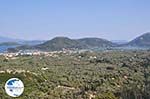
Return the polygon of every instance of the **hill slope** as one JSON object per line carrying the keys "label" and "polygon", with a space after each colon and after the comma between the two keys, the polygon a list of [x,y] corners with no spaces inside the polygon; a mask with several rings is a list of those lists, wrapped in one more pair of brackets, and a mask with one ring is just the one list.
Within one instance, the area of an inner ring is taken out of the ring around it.
{"label": "hill slope", "polygon": [[78,41],[82,43],[87,45],[89,48],[92,47],[111,47],[116,46],[116,44],[104,39],[98,38],[85,38],[81,39],[78,39]]}
{"label": "hill slope", "polygon": [[109,41],[103,39],[97,38],[90,38],[76,39],[72,39],[65,37],[57,37],[53,39],[46,42],[42,44],[40,44],[34,47],[35,49],[48,50],[62,50],[64,48],[68,49],[73,48],[82,49],[86,49],[96,47],[111,47],[117,45]]}
{"label": "hill slope", "polygon": [[64,48],[79,48],[80,49],[88,47],[86,45],[81,43],[76,40],[70,39],[66,37],[57,37],[53,39],[46,42],[42,44],[40,44],[36,46],[35,45],[35,49],[48,50],[62,50]]}
{"label": "hill slope", "polygon": [[127,45],[132,46],[145,47],[150,47],[150,33],[146,33],[142,35],[129,42]]}
{"label": "hill slope", "polygon": [[56,51],[64,49],[87,49],[96,48],[100,48],[113,47],[118,45],[107,40],[99,38],[89,38],[75,39],[71,39],[67,37],[56,37],[51,40],[45,42],[41,44],[35,45],[31,46],[33,45],[28,45],[20,46],[16,48],[18,50],[33,49],[47,51]]}

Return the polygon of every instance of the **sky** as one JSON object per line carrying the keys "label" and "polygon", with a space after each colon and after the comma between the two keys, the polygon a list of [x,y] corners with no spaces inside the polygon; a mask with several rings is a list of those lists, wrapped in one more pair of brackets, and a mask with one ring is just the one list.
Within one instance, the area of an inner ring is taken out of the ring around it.
{"label": "sky", "polygon": [[0,0],[0,36],[15,38],[30,40],[47,40],[57,36],[66,36],[72,38],[95,37],[103,38],[110,40],[130,40],[142,34],[150,31],[150,0]]}

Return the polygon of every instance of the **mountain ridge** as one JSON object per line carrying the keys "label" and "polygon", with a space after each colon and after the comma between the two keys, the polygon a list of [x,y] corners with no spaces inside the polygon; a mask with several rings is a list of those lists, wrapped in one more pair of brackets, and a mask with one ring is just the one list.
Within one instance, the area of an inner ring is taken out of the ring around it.
{"label": "mountain ridge", "polygon": [[146,32],[148,33],[145,33],[141,35],[130,41],[125,45],[131,46],[144,47],[150,47],[150,32]]}
{"label": "mountain ridge", "polygon": [[52,39],[45,42],[46,43],[40,44],[35,46],[35,48],[45,50],[62,50],[64,48],[81,48],[81,49],[85,47],[86,45],[81,44],[81,43],[76,40],[68,38],[69,37],[56,37]]}
{"label": "mountain ridge", "polygon": [[75,39],[71,39],[67,37],[56,37],[52,39],[45,42],[44,43],[33,46],[22,46],[17,48],[19,49],[23,49],[21,48],[28,49],[35,49],[47,51],[53,51],[65,49],[87,49],[92,48],[107,47],[112,47],[118,45],[114,43],[112,43],[112,42],[105,39],[99,38],[87,38]]}
{"label": "mountain ridge", "polygon": [[56,37],[50,40],[44,42],[44,40],[42,43],[33,45],[26,45],[28,44],[21,46],[17,47],[18,50],[23,49],[34,49],[46,51],[56,51],[66,49],[88,49],[99,48],[103,48],[120,47],[146,47],[150,48],[150,34],[149,32],[147,33],[142,34],[144,35],[139,36],[132,40],[124,44],[118,44],[105,39],[93,37],[91,39],[90,37],[86,38],[75,39],[71,39],[67,37]]}

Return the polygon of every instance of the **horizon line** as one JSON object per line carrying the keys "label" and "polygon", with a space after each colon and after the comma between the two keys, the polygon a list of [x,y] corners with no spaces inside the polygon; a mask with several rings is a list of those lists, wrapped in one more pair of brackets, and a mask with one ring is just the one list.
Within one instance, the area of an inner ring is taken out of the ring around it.
{"label": "horizon line", "polygon": [[47,41],[57,37],[66,37],[72,39],[76,39],[89,38],[97,38],[104,39],[110,41],[130,41],[144,34],[150,33],[150,32],[145,32],[147,33],[140,34],[136,36],[132,39],[131,40],[119,39],[111,39],[102,37],[90,36],[74,37],[72,37],[64,35],[52,36],[54,37],[50,36],[53,38],[47,39],[40,39],[42,38],[38,39],[40,38],[34,39],[30,39],[18,38],[6,36],[2,36],[0,35],[1,38],[11,39],[15,40],[26,41]]}

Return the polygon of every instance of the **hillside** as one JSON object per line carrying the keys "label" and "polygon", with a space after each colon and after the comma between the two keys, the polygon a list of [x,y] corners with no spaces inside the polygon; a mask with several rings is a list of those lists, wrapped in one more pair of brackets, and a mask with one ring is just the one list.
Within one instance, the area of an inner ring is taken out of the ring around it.
{"label": "hillside", "polygon": [[150,32],[148,33],[146,33],[136,38],[128,43],[127,45],[132,46],[145,47],[150,47]]}
{"label": "hillside", "polygon": [[46,50],[62,50],[64,48],[76,48],[83,49],[81,48],[86,48],[88,47],[84,44],[83,44],[76,40],[70,39],[66,37],[55,37],[57,38],[53,38],[53,39],[46,42],[42,44],[40,44],[34,47],[37,49]]}
{"label": "hillside", "polygon": [[35,49],[48,50],[62,50],[64,48],[68,49],[73,48],[82,49],[86,49],[96,47],[111,47],[117,45],[109,41],[103,39],[97,38],[90,38],[76,39],[72,39],[65,37],[57,37],[53,39],[46,42],[42,44],[40,44],[34,47]]}
{"label": "hillside", "polygon": [[82,43],[87,45],[89,48],[94,47],[111,47],[116,46],[116,44],[104,39],[98,38],[85,38],[77,40]]}

